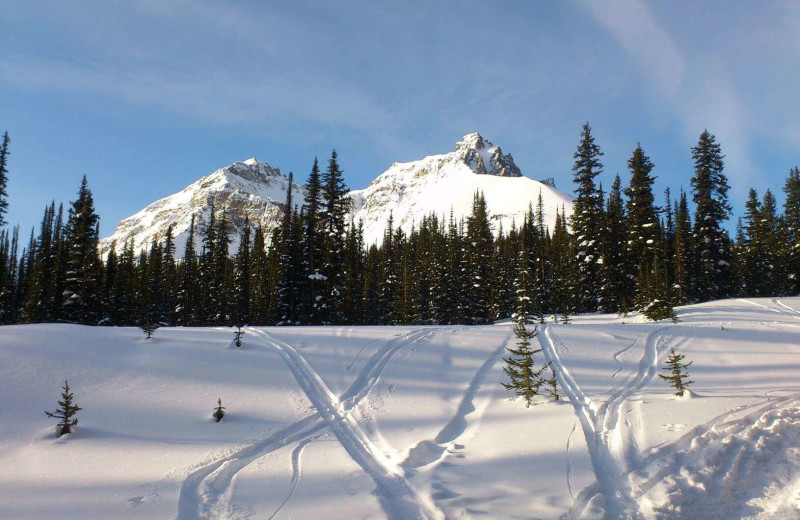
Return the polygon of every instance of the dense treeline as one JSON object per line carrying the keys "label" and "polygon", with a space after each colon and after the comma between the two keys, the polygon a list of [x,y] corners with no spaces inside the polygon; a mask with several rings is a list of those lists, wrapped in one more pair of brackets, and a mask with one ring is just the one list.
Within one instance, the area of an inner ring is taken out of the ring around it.
{"label": "dense treeline", "polygon": [[[46,209],[38,232],[32,231],[27,244],[21,244],[18,229],[0,231],[0,323],[61,322],[114,325],[168,324],[175,325],[450,323],[481,324],[512,316],[520,291],[529,296],[531,313],[539,317],[597,311],[625,313],[636,309],[655,319],[673,317],[672,306],[733,296],[768,296],[800,293],[800,170],[792,168],[783,188],[787,198],[781,214],[773,193],[752,190],[732,240],[722,225],[731,215],[722,151],[714,136],[705,131],[692,151],[695,169],[689,193],[681,189],[674,200],[668,189],[660,205],[653,192],[654,166],[641,145],[636,147],[628,162],[629,176],[625,183],[617,174],[607,194],[598,179],[602,171],[602,154],[586,123],[574,156],[575,197],[572,217],[559,210],[553,229],[546,225],[542,199],[532,201],[526,218],[510,229],[493,230],[483,195],[476,192],[471,213],[466,219],[428,215],[408,234],[389,220],[381,246],[365,246],[360,224],[347,221],[349,199],[335,150],[323,172],[315,161],[307,181],[306,200],[296,201],[288,191],[283,221],[271,235],[245,224],[235,254],[228,253],[233,235],[228,217],[211,206],[207,222],[192,222],[182,255],[177,255],[171,228],[145,252],[135,252],[132,242],[101,260],[98,250],[98,218],[85,177],[74,202],[66,209],[51,203]],[[5,179],[9,139],[6,134],[0,156],[0,181]],[[0,201],[5,202],[4,181],[0,186]],[[7,207],[0,203],[0,220]],[[696,211],[690,214],[689,196]]]}

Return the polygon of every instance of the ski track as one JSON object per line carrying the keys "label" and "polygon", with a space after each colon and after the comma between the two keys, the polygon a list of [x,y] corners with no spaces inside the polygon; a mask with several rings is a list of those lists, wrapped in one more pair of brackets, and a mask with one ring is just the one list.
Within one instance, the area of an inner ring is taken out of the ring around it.
{"label": "ski track", "polygon": [[[614,388],[606,401],[599,409],[593,401],[584,394],[570,372],[562,362],[549,326],[545,325],[538,337],[547,360],[553,368],[560,383],[571,403],[581,424],[592,464],[597,478],[595,492],[580,493],[570,509],[570,517],[577,517],[597,491],[603,495],[606,519],[641,518],[638,505],[634,499],[625,475],[631,462],[631,450],[627,449],[624,436],[625,421],[621,420],[620,409],[630,396],[651,382],[658,369],[658,346],[667,327],[657,329],[648,335],[636,375],[619,389]],[[617,353],[620,355],[633,348],[633,345]]]}
{"label": "ski track", "polygon": [[619,358],[624,355],[635,347],[638,343],[642,336],[638,336],[632,344],[625,348],[617,352],[612,356],[619,366],[618,370],[613,373],[612,378],[612,387],[611,392],[613,393],[616,388],[616,378],[620,372],[624,371],[624,367],[622,363]]}
{"label": "ski track", "polygon": [[571,439],[577,427],[577,422],[575,422],[568,436],[566,446],[566,459],[567,463],[566,472],[566,479],[568,491],[574,502],[575,498],[575,495],[572,488],[572,484],[571,480],[572,474],[572,466],[570,458]]}
{"label": "ski track", "polygon": [[783,309],[777,309],[746,299],[737,299],[736,301],[749,304],[778,314],[782,316],[785,316],[800,320],[800,312],[786,305],[778,299],[776,298],[771,300],[772,303],[781,307]]}
{"label": "ski track", "polygon": [[303,450],[307,445],[316,440],[319,436],[312,436],[314,437],[309,437],[299,442],[297,447],[293,450],[291,458],[292,468],[292,478],[289,492],[284,500],[270,517],[268,520],[273,520],[290,500],[296,489],[301,475],[301,455]]}
{"label": "ski track", "polygon": [[[225,518],[229,511],[234,479],[239,472],[254,461],[285,446],[311,437],[328,425],[319,414],[315,412],[256,443],[235,452],[198,469],[185,478],[180,490],[177,520],[187,520]],[[348,389],[340,398],[344,407],[348,411],[357,405],[372,389],[377,382],[382,371],[396,352],[407,343],[416,341],[431,334],[428,330],[415,330],[393,338],[370,358]],[[263,337],[262,332],[256,329],[247,328],[253,335]]]}
{"label": "ski track", "polygon": [[793,314],[792,318],[793,317],[797,318],[798,317],[793,315],[800,315],[800,311],[797,310],[787,305],[780,300],[780,299],[777,298],[772,300],[772,302],[785,309]]}
{"label": "ski track", "polygon": [[[378,487],[380,501],[385,511],[390,518],[401,520],[422,519],[440,519],[445,518],[429,499],[420,495],[406,479],[402,469],[388,461],[378,449],[341,402],[325,384],[320,376],[294,347],[262,331],[258,331],[265,341],[275,347],[309,399],[353,460],[367,472]],[[420,337],[433,334],[436,329],[420,331]],[[386,355],[385,362],[391,357]]]}

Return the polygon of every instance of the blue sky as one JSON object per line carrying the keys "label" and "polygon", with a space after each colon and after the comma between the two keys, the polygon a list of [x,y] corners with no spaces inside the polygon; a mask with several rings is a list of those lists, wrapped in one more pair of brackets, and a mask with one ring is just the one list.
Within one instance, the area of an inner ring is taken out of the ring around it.
{"label": "blue sky", "polygon": [[717,136],[725,155],[735,213],[740,214],[748,188],[771,189],[783,203],[782,188],[789,169],[800,161],[800,3],[792,1],[748,2],[647,2],[643,0],[533,2],[377,2],[239,2],[211,1],[51,2],[0,0],[0,129],[11,133],[9,222],[20,223],[25,237],[51,199],[64,203],[75,197],[81,176],[87,174],[102,221],[102,235],[109,235],[119,220],[223,165],[254,156],[305,180],[315,155],[324,160],[335,146],[349,187],[362,188],[392,163],[449,151],[462,135],[476,130],[512,154],[524,173],[534,178],[554,177],[561,190],[572,191],[570,167],[582,123],[589,120],[605,157],[602,181],[607,188],[617,172],[627,183],[626,161],[639,141],[655,163],[659,189],[687,187],[692,173],[690,150],[705,127]]}

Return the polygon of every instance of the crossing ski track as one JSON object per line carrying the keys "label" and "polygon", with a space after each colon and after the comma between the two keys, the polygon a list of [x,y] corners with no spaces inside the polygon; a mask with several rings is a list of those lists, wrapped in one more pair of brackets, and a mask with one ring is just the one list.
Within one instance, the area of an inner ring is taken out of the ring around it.
{"label": "crossing ski track", "polygon": [[[183,480],[179,496],[177,520],[185,520],[225,518],[229,515],[234,481],[239,472],[253,462],[283,447],[296,442],[301,442],[317,434],[329,425],[318,410],[314,413],[286,427],[251,445],[234,452],[194,471]],[[436,334],[446,329],[420,329],[396,336],[369,358],[347,390],[337,399],[342,413],[346,414],[368,395],[378,381],[383,370],[394,355],[404,346]],[[248,327],[250,333],[268,342],[272,339],[263,331]],[[295,479],[293,465],[293,481],[289,496],[273,516],[288,502],[299,478]],[[299,451],[296,469],[299,473]]]}
{"label": "crossing ski track", "polygon": [[[264,340],[276,348],[308,398],[331,430],[354,461],[372,478],[379,490],[378,496],[384,510],[390,518],[400,520],[424,519],[435,520],[443,519],[444,515],[437,509],[430,499],[421,495],[406,479],[402,469],[388,461],[346,408],[344,402],[337,398],[303,356],[295,348],[263,331],[258,331]],[[435,333],[436,329],[419,331],[421,336]],[[384,365],[391,356],[387,355],[378,361]]]}
{"label": "crossing ski track", "polygon": [[[591,399],[585,395],[560,357],[550,326],[545,324],[537,336],[546,358],[553,368],[557,378],[574,409],[583,430],[590,458],[597,480],[597,486],[579,493],[570,509],[568,518],[577,518],[594,495],[599,492],[603,495],[606,519],[637,519],[642,517],[626,478],[628,466],[636,462],[630,460],[630,452],[625,445],[625,421],[621,419],[620,409],[630,396],[651,382],[658,370],[658,348],[668,327],[660,328],[648,334],[636,374],[624,385],[617,388],[615,384],[607,400],[600,407]],[[633,345],[616,354],[630,350]]]}

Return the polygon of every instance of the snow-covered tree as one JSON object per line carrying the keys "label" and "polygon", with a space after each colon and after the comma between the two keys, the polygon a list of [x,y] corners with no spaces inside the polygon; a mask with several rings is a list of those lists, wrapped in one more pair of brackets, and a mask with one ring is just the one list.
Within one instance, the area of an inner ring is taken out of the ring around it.
{"label": "snow-covered tree", "polygon": [[70,206],[66,230],[67,263],[65,285],[62,299],[64,314],[68,321],[84,324],[97,324],[100,287],[101,262],[98,252],[98,232],[99,218],[94,209],[93,197],[85,175],[81,183],[77,199]]}
{"label": "snow-covered tree", "polygon": [[721,149],[714,136],[706,130],[700,136],[698,144],[692,150],[695,168],[695,173],[691,180],[694,201],[696,205],[694,229],[693,233],[695,274],[693,278],[692,292],[695,298],[704,301],[725,297],[730,292],[730,240],[722,224],[728,217],[731,211],[727,194],[729,187],[727,179],[723,171],[724,165]]}
{"label": "snow-covered tree", "polygon": [[595,179],[603,171],[600,158],[603,154],[595,143],[588,121],[583,127],[578,148],[574,154],[573,179],[576,185],[571,223],[575,244],[574,258],[577,274],[576,286],[578,308],[585,311],[593,311],[597,309],[600,296],[602,262],[600,253],[601,228],[603,208],[602,196]]}
{"label": "snow-covered tree", "polygon": [[508,383],[501,383],[506,390],[512,391],[518,396],[524,399],[526,407],[530,407],[540,388],[544,383],[543,373],[548,364],[536,369],[533,355],[542,352],[541,348],[533,348],[530,341],[538,335],[537,327],[527,328],[531,309],[531,300],[529,292],[530,282],[530,273],[526,253],[520,252],[520,265],[515,286],[517,304],[514,318],[515,322],[514,331],[517,340],[516,347],[507,347],[509,356],[503,359],[506,363],[504,370],[509,379]]}
{"label": "snow-covered tree", "polygon": [[3,136],[0,146],[0,227],[2,227],[6,224],[4,217],[8,209],[8,195],[7,191],[8,171],[7,167],[8,161],[10,138],[8,132],[6,131]]}

